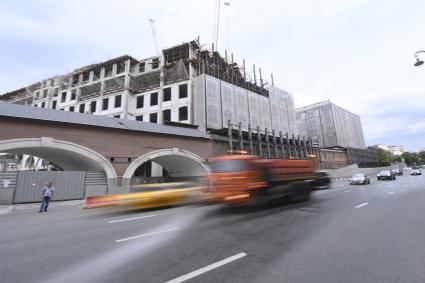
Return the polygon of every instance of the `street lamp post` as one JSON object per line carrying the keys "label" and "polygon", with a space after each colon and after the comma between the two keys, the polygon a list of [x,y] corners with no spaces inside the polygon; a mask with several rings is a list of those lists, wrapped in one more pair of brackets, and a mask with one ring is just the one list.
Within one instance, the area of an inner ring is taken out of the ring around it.
{"label": "street lamp post", "polygon": [[416,61],[414,65],[415,66],[417,67],[422,65],[423,63],[424,65],[424,61],[423,61],[419,59],[419,54],[421,53],[425,53],[425,51],[420,50],[422,51],[417,51],[414,55],[416,59]]}

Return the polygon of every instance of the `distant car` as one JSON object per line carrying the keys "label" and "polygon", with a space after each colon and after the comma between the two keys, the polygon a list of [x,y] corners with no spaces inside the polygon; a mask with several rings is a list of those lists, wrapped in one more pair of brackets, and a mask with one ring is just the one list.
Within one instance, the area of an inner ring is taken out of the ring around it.
{"label": "distant car", "polygon": [[392,173],[395,175],[401,176],[402,174],[403,176],[403,171],[399,169],[392,169],[391,172]]}
{"label": "distant car", "polygon": [[349,182],[351,185],[358,184],[370,184],[370,178],[364,174],[362,173],[357,173],[359,174],[354,174],[350,179],[349,177]]}
{"label": "distant car", "polygon": [[394,175],[391,171],[387,170],[384,170],[380,172],[377,175],[377,180],[395,180],[396,178],[395,173]]}
{"label": "distant car", "polygon": [[419,170],[412,170],[410,173],[410,175],[422,175],[422,172]]}
{"label": "distant car", "polygon": [[404,167],[403,170],[412,170],[412,168],[410,167]]}

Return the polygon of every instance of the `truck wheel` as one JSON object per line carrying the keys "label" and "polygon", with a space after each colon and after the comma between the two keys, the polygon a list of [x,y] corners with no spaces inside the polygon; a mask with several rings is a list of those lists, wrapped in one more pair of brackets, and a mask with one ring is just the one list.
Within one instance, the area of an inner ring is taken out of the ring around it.
{"label": "truck wheel", "polygon": [[291,196],[291,202],[296,203],[308,201],[310,199],[311,191],[309,190],[305,190],[307,191],[303,191],[295,193]]}

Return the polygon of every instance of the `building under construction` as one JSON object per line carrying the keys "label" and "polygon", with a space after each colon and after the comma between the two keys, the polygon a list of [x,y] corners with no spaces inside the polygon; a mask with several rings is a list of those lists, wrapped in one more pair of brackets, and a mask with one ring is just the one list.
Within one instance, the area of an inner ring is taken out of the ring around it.
{"label": "building under construction", "polygon": [[[275,86],[272,75],[269,82],[264,79],[260,69],[256,69],[255,65],[249,68],[244,63],[238,64],[234,61],[233,54],[221,56],[218,51],[201,47],[198,39],[162,50],[160,56],[139,60],[127,55],[77,69],[71,73],[50,78],[29,86],[0,96],[0,100],[37,107],[99,115],[105,115],[117,118],[182,126],[197,127],[201,130],[207,131],[219,138],[226,137],[230,148],[250,149],[251,152],[272,157],[282,157],[273,146],[281,145],[282,156],[286,147],[286,156],[300,158],[308,153],[300,149],[307,148],[309,139],[298,136],[295,126],[295,109],[293,95]],[[310,147],[314,146],[311,139]]]}

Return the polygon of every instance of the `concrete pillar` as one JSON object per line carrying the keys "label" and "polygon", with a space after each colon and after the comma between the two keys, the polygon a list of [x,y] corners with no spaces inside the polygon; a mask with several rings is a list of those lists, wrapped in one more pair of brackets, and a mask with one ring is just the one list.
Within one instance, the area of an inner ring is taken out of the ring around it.
{"label": "concrete pillar", "polygon": [[161,177],[163,176],[162,171],[163,167],[158,164],[154,162],[150,163],[152,164],[151,171],[151,177]]}

